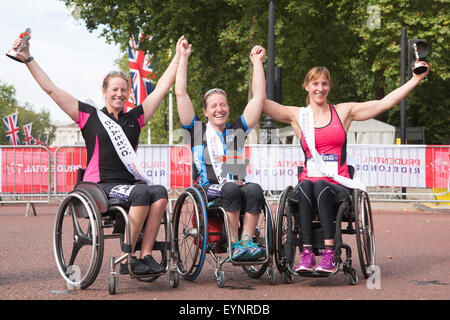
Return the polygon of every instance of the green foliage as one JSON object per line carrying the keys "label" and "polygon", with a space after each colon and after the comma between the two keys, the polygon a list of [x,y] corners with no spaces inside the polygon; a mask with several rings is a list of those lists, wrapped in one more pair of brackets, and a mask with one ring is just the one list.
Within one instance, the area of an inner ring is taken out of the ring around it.
{"label": "green foliage", "polygon": [[[2,118],[13,113],[18,112],[19,137],[21,142],[25,139],[23,128],[24,124],[33,123],[32,130],[32,135],[35,137],[41,136],[41,140],[45,140],[47,136],[50,145],[55,136],[56,128],[51,122],[49,111],[43,110],[45,111],[37,112],[33,111],[33,106],[29,104],[25,104],[25,106],[20,106],[15,97],[16,90],[12,85],[4,84],[0,80],[0,115]],[[6,132],[3,124],[0,129],[0,145],[9,145],[9,141],[6,137]]]}
{"label": "green foliage", "polygon": [[[425,126],[427,144],[440,143],[443,138],[448,137],[448,125],[442,125],[442,119],[448,123],[449,117],[447,91],[449,87],[448,52],[449,35],[448,0],[376,0],[363,1],[341,0],[276,0],[275,5],[275,45],[276,65],[283,67],[282,104],[302,106],[306,96],[302,86],[304,76],[312,66],[325,65],[331,71],[333,88],[330,94],[330,101],[334,103],[349,101],[364,101],[381,98],[400,85],[400,39],[402,27],[407,27],[408,38],[425,38],[432,48],[428,60],[432,65],[432,74],[407,99],[407,126]],[[168,49],[173,48],[179,36],[184,35],[194,45],[189,67],[188,89],[198,115],[202,116],[201,107],[202,95],[209,88],[220,87],[228,92],[232,120],[241,113],[247,101],[251,69],[248,55],[251,48],[258,43],[267,48],[267,33],[269,1],[255,0],[191,0],[187,1],[171,0],[134,0],[122,1],[100,0],[62,0],[69,7],[78,9],[89,30],[99,29],[107,41],[120,44],[125,48],[131,35],[141,32],[152,36],[151,40],[143,42],[140,48],[155,55],[155,68],[159,74],[165,70]],[[394,125],[399,125],[399,108],[394,108],[379,118]],[[368,6],[375,6],[379,10],[380,26],[373,28],[373,15]],[[157,118],[157,123],[161,125],[161,118]],[[442,115],[438,120],[436,114]]]}

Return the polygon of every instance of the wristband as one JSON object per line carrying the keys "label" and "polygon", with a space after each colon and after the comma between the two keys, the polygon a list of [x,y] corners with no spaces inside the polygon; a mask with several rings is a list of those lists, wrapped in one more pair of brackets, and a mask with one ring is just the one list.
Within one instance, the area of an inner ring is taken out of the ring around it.
{"label": "wristband", "polygon": [[31,56],[29,57],[23,61],[25,62],[23,63],[28,63],[32,61],[34,58]]}

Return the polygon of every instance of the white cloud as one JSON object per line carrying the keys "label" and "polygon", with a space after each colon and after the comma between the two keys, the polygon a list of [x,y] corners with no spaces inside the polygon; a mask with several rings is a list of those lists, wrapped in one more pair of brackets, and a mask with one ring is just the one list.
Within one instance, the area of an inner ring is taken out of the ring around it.
{"label": "white cloud", "polygon": [[36,60],[58,86],[80,100],[92,99],[99,106],[103,106],[104,102],[101,92],[101,83],[105,74],[110,70],[115,69],[114,62],[121,54],[118,46],[106,44],[104,39],[98,37],[98,32],[91,33],[85,29],[84,24],[77,23],[72,17],[62,1],[55,0],[23,0],[3,2],[0,13],[0,36],[2,40],[0,44],[0,81],[13,85],[16,89],[16,98],[20,104],[31,103],[36,111],[45,109],[50,111],[53,120],[70,121],[69,117],[62,112],[59,108],[42,90],[35,82],[24,65],[7,58],[4,54],[9,50],[15,38],[29,26],[32,30],[32,37],[30,41],[31,52]]}

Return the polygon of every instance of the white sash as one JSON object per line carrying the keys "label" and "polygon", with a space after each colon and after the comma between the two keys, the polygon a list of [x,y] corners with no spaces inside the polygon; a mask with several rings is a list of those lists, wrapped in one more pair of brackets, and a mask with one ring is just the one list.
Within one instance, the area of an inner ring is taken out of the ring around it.
{"label": "white sash", "polygon": [[97,114],[100,121],[107,132],[114,147],[119,157],[127,169],[137,180],[141,180],[146,182],[149,185],[153,183],[146,177],[145,173],[140,165],[139,165],[136,154],[128,139],[120,126],[113,120],[106,115],[100,110],[96,108]]}
{"label": "white sash", "polygon": [[212,165],[219,184],[225,183],[228,180],[232,180],[232,176],[228,179],[221,177],[222,169],[222,161],[218,161],[218,157],[219,158],[223,159],[225,152],[223,144],[218,134],[214,129],[209,122],[206,125],[206,139],[208,151],[210,159]]}
{"label": "white sash", "polygon": [[314,121],[313,112],[310,106],[304,108],[299,108],[299,122],[301,130],[304,136],[309,149],[312,156],[314,160],[316,165],[316,169],[326,176],[332,179],[342,185],[349,188],[354,189],[358,189],[366,191],[366,187],[357,179],[351,179],[338,175],[337,173],[331,172],[327,169],[326,165],[322,158],[315,148]]}

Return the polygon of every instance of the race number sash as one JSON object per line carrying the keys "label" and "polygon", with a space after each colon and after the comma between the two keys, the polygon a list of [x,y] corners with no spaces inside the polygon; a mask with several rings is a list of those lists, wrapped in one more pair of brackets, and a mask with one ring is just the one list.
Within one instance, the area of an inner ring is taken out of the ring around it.
{"label": "race number sash", "polygon": [[129,172],[138,180],[145,181],[148,185],[152,184],[150,180],[146,176],[143,170],[139,164],[137,158],[136,154],[129,141],[122,129],[119,125],[100,110],[96,109],[98,117],[103,126],[108,134],[113,145],[119,157]]}
{"label": "race number sash", "polygon": [[[222,170],[222,165],[224,157],[225,153],[224,147],[220,137],[209,122],[206,125],[206,139],[208,151],[211,163],[213,167],[217,179],[221,185],[228,181],[228,180],[232,180],[232,176],[228,179],[221,176]],[[219,161],[220,158],[222,161]],[[229,175],[231,174],[226,174]]]}
{"label": "race number sash", "polygon": [[[299,110],[299,122],[301,130],[304,136],[309,149],[313,159],[315,165],[314,169],[322,174],[322,175],[332,179],[338,183],[346,187],[353,189],[358,189],[366,191],[366,187],[362,183],[356,179],[351,179],[338,175],[337,170],[330,170],[330,167],[325,162],[315,148],[314,121],[313,112],[310,106],[305,108],[301,107]],[[309,174],[309,167],[308,169],[308,176]]]}

